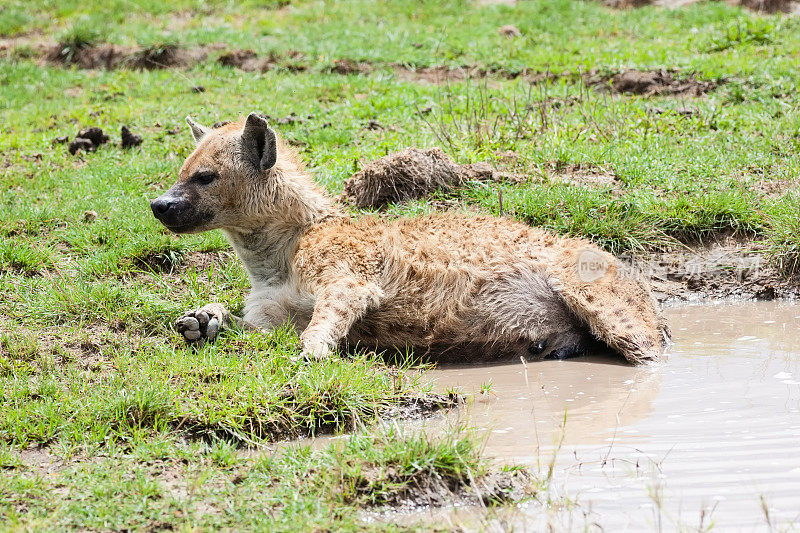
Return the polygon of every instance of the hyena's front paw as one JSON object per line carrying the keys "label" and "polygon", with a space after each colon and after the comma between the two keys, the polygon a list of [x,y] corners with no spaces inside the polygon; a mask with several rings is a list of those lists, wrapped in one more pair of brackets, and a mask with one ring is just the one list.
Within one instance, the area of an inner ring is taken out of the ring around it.
{"label": "hyena's front paw", "polygon": [[189,343],[196,343],[215,340],[221,330],[226,324],[229,313],[221,304],[209,304],[201,308],[188,311],[175,322],[175,328],[184,338]]}
{"label": "hyena's front paw", "polygon": [[321,361],[330,357],[332,350],[330,346],[325,342],[311,339],[305,339],[301,338],[302,350],[300,356],[301,359],[305,361]]}

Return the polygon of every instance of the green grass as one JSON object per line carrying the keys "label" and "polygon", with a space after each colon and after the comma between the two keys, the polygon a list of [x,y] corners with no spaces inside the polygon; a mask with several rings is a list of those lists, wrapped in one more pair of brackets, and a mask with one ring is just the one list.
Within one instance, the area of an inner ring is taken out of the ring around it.
{"label": "green grass", "polygon": [[[459,162],[489,161],[530,178],[526,184],[473,184],[461,191],[387,208],[387,216],[428,213],[442,205],[497,214],[503,213],[559,233],[587,237],[610,251],[645,254],[734,232],[766,250],[773,263],[788,274],[797,272],[800,256],[797,178],[800,169],[799,18],[755,15],[722,2],[698,3],[675,11],[650,7],[614,11],[590,1],[535,0],[481,8],[472,2],[261,2],[92,2],[8,1],[0,14],[0,35],[19,40],[0,60],[0,465],[0,516],[7,529],[114,529],[151,527],[257,529],[393,529],[358,521],[357,507],[390,501],[425,475],[451,480],[485,469],[471,443],[436,444],[422,437],[390,439],[368,433],[322,453],[296,450],[280,458],[254,460],[240,451],[284,437],[368,427],[429,390],[415,370],[385,364],[369,354],[304,366],[290,362],[297,351],[297,333],[280,330],[268,336],[231,332],[197,352],[185,347],[169,325],[184,311],[215,300],[239,312],[248,286],[246,274],[220,233],[174,237],[152,218],[147,202],[169,187],[193,145],[182,120],[188,114],[208,125],[257,110],[277,118],[294,113],[304,119],[278,127],[330,193],[339,194],[343,180],[369,161],[409,146],[440,146]],[[185,70],[92,70],[40,64],[39,41],[60,42],[62,55],[106,42],[155,53],[170,46],[211,47],[207,59]],[[585,72],[615,73],[627,68],[664,69],[720,84],[702,98],[609,95],[586,86]],[[405,79],[396,67],[471,66],[494,73],[487,78],[434,85]],[[249,74],[215,63],[221,52],[238,48],[276,56],[283,68]],[[52,139],[74,135],[85,126],[101,126],[112,139],[96,152],[74,156]],[[592,187],[558,182],[551,170],[571,166],[600,167],[615,176],[614,186]],[[33,446],[68,461],[54,479],[29,466]],[[338,58],[372,63],[369,75],[337,75],[329,72]],[[145,137],[142,146],[124,151],[117,145],[122,124]],[[507,73],[555,72],[553,79],[536,85]],[[510,40],[496,32],[501,25],[516,24],[523,36]],[[386,129],[366,128],[375,119]]]}
{"label": "green grass", "polygon": [[[362,523],[355,503],[370,507],[388,501],[403,501],[417,483],[440,487],[435,496],[455,495],[469,489],[485,468],[478,445],[469,435],[453,435],[434,440],[414,434],[404,435],[391,430],[371,435],[358,435],[326,450],[313,451],[306,447],[292,447],[245,457],[225,442],[182,444],[169,442],[158,447],[142,445],[125,454],[98,457],[90,461],[71,460],[49,474],[46,466],[23,466],[18,456],[0,447],[0,515],[5,517],[3,529],[31,528],[36,530],[71,529],[217,529],[288,531],[327,529],[342,531],[394,531],[407,529],[380,522]],[[49,494],[59,493],[58,504]]]}

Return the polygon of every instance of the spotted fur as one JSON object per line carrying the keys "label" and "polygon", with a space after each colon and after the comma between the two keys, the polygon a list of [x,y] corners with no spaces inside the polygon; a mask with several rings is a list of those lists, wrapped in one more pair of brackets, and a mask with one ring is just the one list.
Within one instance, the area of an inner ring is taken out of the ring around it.
{"label": "spotted fur", "polygon": [[[336,346],[414,349],[416,353],[456,362],[569,355],[582,352],[594,339],[602,342],[633,363],[659,359],[664,349],[664,328],[648,287],[634,276],[626,275],[619,260],[584,240],[563,237],[505,218],[444,214],[387,221],[367,216],[352,218],[343,215],[330,197],[314,184],[297,156],[257,114],[213,130],[189,121],[198,146],[182,166],[177,184],[153,203],[153,211],[167,226],[186,233],[221,228],[245,265],[252,285],[243,320],[231,316],[218,303],[188,312],[177,324],[188,341],[213,339],[218,328],[205,325],[236,323],[265,330],[290,322],[300,333],[304,355],[324,358]],[[217,178],[204,184],[204,173],[211,173]],[[583,272],[587,258],[596,269]]]}

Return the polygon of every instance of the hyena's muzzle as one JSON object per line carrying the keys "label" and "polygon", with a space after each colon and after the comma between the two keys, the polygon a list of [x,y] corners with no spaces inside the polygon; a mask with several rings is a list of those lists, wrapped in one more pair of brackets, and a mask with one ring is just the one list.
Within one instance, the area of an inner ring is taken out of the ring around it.
{"label": "hyena's muzzle", "polygon": [[213,214],[197,208],[191,191],[186,189],[183,184],[177,184],[162,195],[150,202],[151,208],[154,215],[166,228],[175,233],[189,233],[203,230],[204,226],[213,219]]}

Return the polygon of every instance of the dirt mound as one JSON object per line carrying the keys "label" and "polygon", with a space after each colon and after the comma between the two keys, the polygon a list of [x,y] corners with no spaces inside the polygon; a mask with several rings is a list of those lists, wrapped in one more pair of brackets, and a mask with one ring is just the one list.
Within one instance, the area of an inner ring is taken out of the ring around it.
{"label": "dirt mound", "polygon": [[51,48],[46,55],[46,59],[50,62],[65,65],[74,65],[81,69],[114,69],[120,66],[134,53],[132,49],[108,44],[96,46],[73,46],[58,44]]}
{"label": "dirt mound", "polygon": [[136,146],[141,145],[144,139],[139,135],[132,133],[128,127],[123,125],[121,128],[121,148],[130,148]]}
{"label": "dirt mound", "polygon": [[373,67],[370,63],[354,61],[350,59],[339,59],[334,61],[333,65],[327,69],[327,72],[343,75],[360,74],[367,74],[373,71]]}
{"label": "dirt mound", "polygon": [[105,134],[101,128],[97,127],[90,127],[79,131],[74,140],[69,144],[68,149],[73,156],[81,150],[89,152],[94,151],[102,145],[109,141],[109,137]]}
{"label": "dirt mound", "polygon": [[671,95],[698,97],[715,90],[718,84],[708,81],[698,81],[693,75],[683,79],[676,79],[671,72],[665,70],[643,71],[630,69],[614,74],[597,74],[589,75],[585,81],[590,86],[599,91],[607,91],[613,94],[627,94],[648,96]]}
{"label": "dirt mound", "polygon": [[238,69],[249,72],[265,72],[271,70],[280,68],[294,72],[301,72],[307,70],[307,66],[302,62],[303,54],[297,51],[288,51],[284,54],[278,55],[271,53],[264,57],[260,57],[252,50],[242,49],[225,52],[217,58],[217,62],[225,66]]}
{"label": "dirt mound", "polygon": [[343,197],[359,208],[379,208],[391,203],[421,198],[435,191],[442,190],[446,191],[459,186],[468,181],[510,180],[520,181],[519,177],[497,171],[485,163],[462,165],[457,164],[439,148],[425,149],[410,148],[401,152],[389,155],[369,164],[344,182]]}
{"label": "dirt mound", "polygon": [[196,49],[188,50],[176,45],[168,44],[170,45],[156,46],[145,48],[134,53],[126,58],[126,65],[135,68],[146,70],[150,70],[172,68],[181,68],[190,66],[205,59],[206,55],[205,51],[201,49]]}
{"label": "dirt mound", "polygon": [[137,49],[107,44],[93,46],[87,45],[71,45],[57,44],[47,52],[45,59],[50,62],[65,65],[74,65],[82,69],[113,69],[125,67],[149,70],[165,68],[182,68],[191,66],[205,59],[207,53],[202,49],[187,50],[176,45],[155,46],[142,49]]}
{"label": "dirt mound", "polygon": [[262,64],[263,62],[253,50],[234,50],[222,54],[218,57],[217,62],[222,65],[227,67],[236,68],[249,72],[258,71],[262,70]]}

